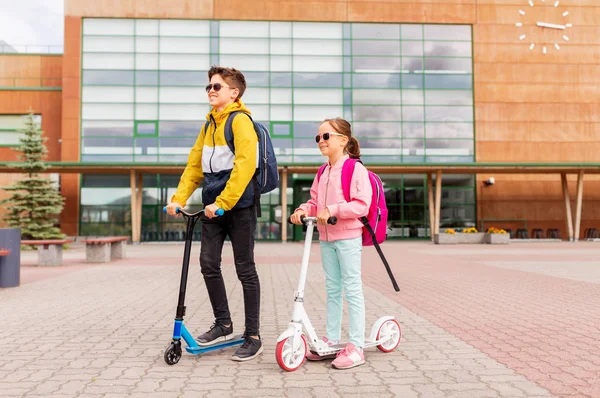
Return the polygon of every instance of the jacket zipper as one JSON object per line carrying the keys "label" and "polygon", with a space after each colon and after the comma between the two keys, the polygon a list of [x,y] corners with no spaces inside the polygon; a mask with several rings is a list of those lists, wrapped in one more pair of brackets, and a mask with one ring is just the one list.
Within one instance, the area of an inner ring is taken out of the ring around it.
{"label": "jacket zipper", "polygon": [[[328,175],[326,184],[325,201],[325,207],[327,207],[327,199],[329,180],[330,182],[331,164],[328,168]],[[327,224],[325,224],[326,240],[327,241],[329,241],[328,237],[328,233]]]}
{"label": "jacket zipper", "polygon": [[214,118],[211,113],[210,117],[211,119],[211,124],[214,123],[213,136],[213,150],[209,159],[209,166],[211,173],[213,173],[212,164],[212,159],[214,155],[216,147],[215,140],[215,135],[217,127],[216,122]]}

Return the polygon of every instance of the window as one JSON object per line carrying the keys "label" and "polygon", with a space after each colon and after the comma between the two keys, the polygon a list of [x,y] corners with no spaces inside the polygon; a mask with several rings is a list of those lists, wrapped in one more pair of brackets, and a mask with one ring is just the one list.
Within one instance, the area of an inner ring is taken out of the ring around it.
{"label": "window", "polygon": [[[188,150],[179,144],[194,140],[200,130],[210,109],[204,87],[208,82],[207,70],[214,64],[234,66],[243,71],[248,86],[242,99],[251,111],[254,119],[269,125],[277,141],[282,164],[297,161],[318,163],[322,160],[311,141],[320,122],[325,118],[344,117],[351,122],[367,157],[379,163],[474,161],[474,147],[472,26],[466,25],[241,21],[154,19],[107,19],[85,18],[83,22],[82,69],[82,161],[148,161],[149,156],[158,156],[158,161],[185,161]],[[116,151],[98,140],[120,139]],[[376,158],[374,150],[385,150],[387,154]]]}
{"label": "window", "polygon": [[141,137],[152,136],[156,136],[158,133],[158,122],[154,121],[136,121],[135,124],[136,131],[135,132],[136,136]]}
{"label": "window", "polygon": [[133,136],[134,125],[133,121],[106,121],[88,120],[82,122],[82,136],[85,137],[92,136],[103,137],[124,136],[122,137]]}
{"label": "window", "polygon": [[[27,115],[0,115],[0,146],[15,146],[20,144],[20,139],[23,134],[18,130],[22,130],[26,128]],[[34,122],[41,128],[42,119],[40,114],[33,116]]]}
{"label": "window", "polygon": [[291,123],[287,122],[288,123],[282,122],[272,122],[271,125],[270,132],[272,137],[282,138],[283,137],[290,137],[291,135],[291,127],[292,129]]}

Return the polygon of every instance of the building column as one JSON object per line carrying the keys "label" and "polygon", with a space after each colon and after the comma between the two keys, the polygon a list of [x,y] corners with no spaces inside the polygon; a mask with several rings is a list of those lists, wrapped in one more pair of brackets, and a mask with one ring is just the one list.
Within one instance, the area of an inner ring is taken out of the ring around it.
{"label": "building column", "polygon": [[580,236],[580,229],[581,219],[582,207],[583,191],[584,173],[583,171],[579,171],[577,183],[577,194],[576,211],[576,215],[574,231],[574,241],[578,241]]}
{"label": "building column", "polygon": [[137,219],[136,224],[136,231],[137,239],[136,243],[139,243],[141,240],[141,229],[142,219],[143,189],[143,173],[138,171],[137,176],[137,189],[136,204],[137,208],[136,215]]}
{"label": "building column", "polygon": [[130,199],[131,203],[131,236],[132,242],[140,242],[136,234],[137,228],[136,229],[137,211],[137,191],[136,187],[137,183],[137,176],[135,170],[130,170],[130,181],[131,195]]}
{"label": "building column", "polygon": [[565,207],[567,222],[567,227],[568,231],[569,241],[573,241],[573,228],[571,208],[568,187],[567,177],[565,173],[561,173],[561,179],[563,195]]}
{"label": "building column", "polygon": [[441,207],[442,175],[442,171],[437,169],[436,176],[436,190],[435,195],[436,193],[435,204],[435,235],[439,235],[440,229],[440,219]]}
{"label": "building column", "polygon": [[428,172],[427,177],[428,200],[429,220],[429,227],[430,239],[434,242],[434,232],[436,223],[435,210],[434,192],[433,187],[432,174]]}
{"label": "building column", "polygon": [[281,182],[281,188],[280,192],[281,198],[280,202],[281,204],[281,238],[282,242],[287,242],[287,224],[288,226],[287,217],[287,179],[288,181],[287,167],[283,167],[280,180]]}
{"label": "building column", "polygon": [[130,170],[131,203],[131,238],[133,243],[139,243],[141,235],[142,202],[143,182],[143,177],[142,173],[138,173],[134,170]]}

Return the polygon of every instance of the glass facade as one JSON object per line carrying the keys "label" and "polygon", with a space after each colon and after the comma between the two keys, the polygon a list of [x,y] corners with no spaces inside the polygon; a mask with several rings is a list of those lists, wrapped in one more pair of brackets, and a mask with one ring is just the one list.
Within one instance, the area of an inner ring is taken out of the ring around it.
{"label": "glass facade", "polygon": [[[388,239],[424,239],[430,237],[428,201],[428,193],[426,179],[426,175],[416,174],[407,174],[403,175],[382,175],[388,212]],[[443,177],[440,222],[440,229],[451,227],[457,228],[476,227],[476,208],[474,178],[470,175],[452,175],[448,174]],[[309,192],[312,182],[313,176],[307,175],[293,182],[293,203],[300,203],[306,201],[310,196]],[[302,230],[298,227],[289,235],[295,240],[303,239]],[[435,174],[433,180],[435,188]]]}
{"label": "glass facade", "polygon": [[[129,175],[83,175],[81,182],[80,235],[85,236],[120,235],[131,235],[131,192]],[[179,179],[179,175],[167,175],[145,174],[143,178],[142,209],[142,241],[180,241],[184,238],[185,222],[165,214],[162,209],[175,192]],[[261,197],[262,217],[258,219],[256,238],[263,240],[281,240],[281,218],[277,216],[280,206],[280,191],[277,189]],[[194,211],[201,209],[201,191],[199,188],[188,201],[188,208]],[[288,211],[292,211],[292,190],[288,189]],[[200,224],[195,227],[194,240],[200,240]]]}
{"label": "glass facade", "polygon": [[[239,68],[246,76],[248,87],[243,99],[256,119],[270,128],[279,164],[319,164],[324,162],[313,139],[321,119],[340,116],[352,122],[354,135],[359,139],[365,164],[395,164],[421,162],[474,162],[472,39],[471,25],[378,24],[241,21],[119,19],[87,19],[83,20],[81,161],[86,162],[128,162],[159,163],[184,162],[210,108],[203,88],[208,81],[207,72],[212,64]],[[474,203],[448,217],[474,221]],[[426,225],[426,211],[405,215]],[[405,176],[389,182],[405,193]],[[466,176],[461,189],[473,192],[473,179]],[[279,196],[272,193],[262,203],[278,204]],[[272,219],[265,219],[274,235],[279,233]],[[155,181],[170,181],[168,176],[151,176]],[[424,186],[424,176],[419,176],[414,184]],[[89,188],[85,176],[81,195]],[[404,210],[397,214],[403,226]],[[87,222],[82,211],[82,229]],[[172,189],[178,184],[175,179],[170,182]],[[401,201],[390,205],[407,206]],[[273,217],[272,207],[265,213]]]}

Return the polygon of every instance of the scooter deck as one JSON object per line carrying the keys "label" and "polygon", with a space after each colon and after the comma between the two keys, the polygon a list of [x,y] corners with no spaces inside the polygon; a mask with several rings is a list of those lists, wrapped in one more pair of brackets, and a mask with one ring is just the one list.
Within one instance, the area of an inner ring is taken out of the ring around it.
{"label": "scooter deck", "polygon": [[214,344],[204,346],[186,347],[185,348],[187,352],[195,355],[225,348],[243,344],[244,340],[243,335],[237,335],[232,338],[228,340],[219,342]]}
{"label": "scooter deck", "polygon": [[[328,356],[337,353],[345,348],[347,343],[343,342],[343,343],[336,344],[328,347],[328,349],[324,350],[320,353],[315,350],[309,349],[312,353],[322,356]],[[364,343],[364,348],[368,348],[376,346],[386,341],[383,339],[379,341],[373,341],[366,339]]]}

